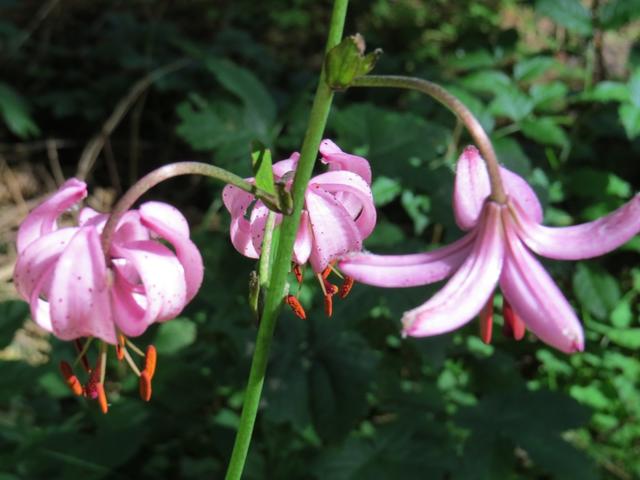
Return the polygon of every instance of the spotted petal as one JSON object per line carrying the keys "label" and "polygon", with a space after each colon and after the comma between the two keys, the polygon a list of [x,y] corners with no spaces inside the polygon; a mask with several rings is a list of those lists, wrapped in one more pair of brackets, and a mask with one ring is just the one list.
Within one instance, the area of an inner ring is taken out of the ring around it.
{"label": "spotted petal", "polygon": [[68,180],[61,186],[59,190],[32,211],[25,219],[20,226],[17,236],[17,249],[19,254],[23,252],[31,242],[48,233],[57,229],[57,219],[68,209],[87,195],[87,188],[85,183],[73,178]]}
{"label": "spotted petal", "polygon": [[640,232],[640,194],[637,194],[634,198],[615,211],[594,221],[582,224],[557,228],[544,226],[533,220],[516,200],[511,203],[514,211],[514,226],[519,235],[530,249],[538,254],[550,258],[564,260],[575,260],[595,257],[611,251],[623,244]]}
{"label": "spotted petal", "polygon": [[231,215],[230,234],[232,243],[238,252],[247,257],[252,258],[258,258],[259,254],[254,247],[252,241],[249,221],[245,217],[248,209],[254,204],[255,200],[252,194],[243,191],[232,185],[227,185],[223,190],[223,201],[227,209]]}
{"label": "spotted petal", "polygon": [[[58,259],[54,270],[48,299],[50,308],[50,320],[53,332],[60,339],[67,340],[93,336],[113,344],[117,341],[110,307],[106,264],[100,242],[100,236],[94,227],[81,227],[76,233]],[[35,318],[39,323],[42,319]]]}
{"label": "spotted petal", "polygon": [[475,239],[471,253],[441,290],[423,305],[405,313],[402,319],[405,334],[412,336],[429,336],[451,331],[465,324],[477,315],[487,302],[499,279],[504,257],[504,240],[500,220],[500,207],[493,203],[487,203],[483,212],[486,218],[479,223],[479,231]]}
{"label": "spotted petal", "polygon": [[340,262],[339,267],[342,272],[360,282],[381,287],[411,287],[428,284],[439,281],[451,275],[470,254],[475,236],[475,231],[451,244],[428,252],[406,255],[379,255],[367,253],[354,253],[347,256]]}
{"label": "spotted petal", "polygon": [[543,267],[527,250],[518,237],[509,213],[505,210],[503,214],[508,246],[500,282],[501,288],[505,297],[529,329],[545,342],[564,352],[569,353],[583,350],[584,344],[583,330],[572,308],[560,290]]}

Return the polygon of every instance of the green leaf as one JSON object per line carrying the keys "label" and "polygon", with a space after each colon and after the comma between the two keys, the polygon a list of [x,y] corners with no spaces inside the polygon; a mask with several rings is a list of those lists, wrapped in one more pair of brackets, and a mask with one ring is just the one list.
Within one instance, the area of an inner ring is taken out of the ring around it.
{"label": "green leaf", "polygon": [[598,14],[600,23],[605,30],[617,29],[634,20],[640,16],[640,0],[611,0],[601,5]]}
{"label": "green leaf", "polygon": [[592,29],[591,16],[590,11],[582,4],[581,0],[537,0],[535,7],[537,14],[549,17],[560,25],[565,27],[570,30],[582,35],[589,35]]}
{"label": "green leaf", "polygon": [[271,151],[260,145],[254,145],[254,150],[251,156],[255,180],[255,185],[268,193],[275,195],[276,193],[272,168],[272,164]]}
{"label": "green leaf", "polygon": [[197,327],[192,321],[186,318],[177,318],[160,325],[154,343],[159,353],[164,354],[174,354],[190,345],[195,341],[197,333]]}
{"label": "green leaf", "polygon": [[605,395],[602,392],[595,384],[585,386],[575,385],[571,386],[570,392],[571,396],[581,403],[598,410],[606,410],[610,403],[610,399]]}
{"label": "green leaf", "polygon": [[21,327],[28,316],[29,312],[29,308],[28,304],[22,301],[11,300],[0,303],[0,349],[6,347],[13,339],[16,331]]}
{"label": "green leaf", "polygon": [[429,218],[428,214],[430,209],[431,203],[429,197],[424,195],[416,194],[408,190],[405,190],[402,195],[401,199],[403,207],[414,223],[414,231],[416,235],[420,235],[429,224]]}
{"label": "green leaf", "polygon": [[512,87],[502,89],[491,103],[489,107],[490,112],[497,116],[501,116],[509,118],[515,121],[520,121],[532,112],[534,105],[533,101],[525,94],[516,88]]}
{"label": "green leaf", "polygon": [[375,204],[378,207],[386,205],[392,202],[402,192],[402,188],[397,180],[382,175],[376,177],[371,186],[371,188]]}
{"label": "green leaf", "polygon": [[17,91],[4,82],[0,82],[0,115],[3,119],[9,130],[20,138],[26,138],[38,135],[40,131],[30,115],[27,104]]}
{"label": "green leaf", "polygon": [[608,317],[609,313],[617,306],[621,296],[619,288],[616,279],[598,267],[583,263],[578,263],[573,278],[573,288],[576,296],[583,306],[595,317],[602,320]]}
{"label": "green leaf", "polygon": [[553,118],[547,117],[533,118],[529,117],[520,122],[523,134],[541,144],[563,147],[569,143],[568,137],[562,128],[557,124]]}
{"label": "green leaf", "polygon": [[534,103],[536,109],[543,110],[560,111],[566,107],[566,101],[569,90],[568,86],[564,83],[559,81],[541,84],[534,84],[531,88],[529,93]]}
{"label": "green leaf", "polygon": [[631,140],[635,139],[640,133],[640,107],[633,104],[624,104],[619,107],[619,113],[620,119],[625,129],[628,138]]}
{"label": "green leaf", "polygon": [[578,99],[582,101],[610,102],[614,101],[621,102],[629,101],[630,95],[628,85],[619,82],[611,81],[602,81],[594,86],[594,88],[578,96]]}
{"label": "green leaf", "polygon": [[460,85],[466,89],[476,92],[482,93],[486,93],[486,92],[495,94],[505,87],[509,87],[512,83],[510,77],[503,72],[498,70],[484,70],[470,73],[464,77],[459,81]]}
{"label": "green leaf", "polygon": [[514,68],[514,77],[518,80],[524,82],[528,82],[537,78],[543,75],[550,69],[556,65],[556,60],[551,57],[539,56],[535,56],[535,57],[524,59],[517,63]]}
{"label": "green leaf", "polygon": [[636,107],[640,107],[640,67],[637,67],[633,72],[630,78],[628,83],[629,95],[631,103]]}

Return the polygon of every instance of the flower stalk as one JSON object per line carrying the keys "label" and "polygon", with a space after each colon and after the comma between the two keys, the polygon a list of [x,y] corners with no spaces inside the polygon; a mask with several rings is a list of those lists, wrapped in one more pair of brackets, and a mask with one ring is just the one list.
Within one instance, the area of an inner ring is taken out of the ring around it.
{"label": "flower stalk", "polygon": [[385,87],[407,89],[419,91],[435,99],[455,114],[463,123],[474,140],[486,163],[491,185],[490,199],[499,204],[506,204],[507,197],[501,179],[498,160],[491,141],[480,123],[472,113],[460,100],[438,84],[419,78],[403,76],[383,75],[368,75],[353,79],[351,87]]}

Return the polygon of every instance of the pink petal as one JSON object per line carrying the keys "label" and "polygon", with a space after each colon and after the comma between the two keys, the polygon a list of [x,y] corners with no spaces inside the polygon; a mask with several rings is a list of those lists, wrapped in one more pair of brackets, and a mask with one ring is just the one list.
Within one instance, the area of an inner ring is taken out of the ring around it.
{"label": "pink petal", "polygon": [[100,236],[94,227],[84,227],[79,229],[59,258],[55,266],[49,294],[50,317],[53,333],[58,337],[64,340],[93,336],[112,344],[116,344],[116,334],[110,307],[106,264],[100,242]]}
{"label": "pink petal", "polygon": [[190,301],[196,294],[202,283],[204,273],[203,260],[197,247],[189,238],[190,231],[187,221],[178,209],[165,203],[157,202],[148,202],[141,205],[139,211],[142,224],[147,227],[153,232],[170,243],[175,250],[178,259],[183,268],[186,285],[186,302]]}
{"label": "pink petal", "polygon": [[[259,200],[255,205],[251,213],[250,222],[250,233],[254,249],[259,253],[261,250],[268,215],[270,210]],[[282,219],[282,214],[276,214],[275,224],[277,225],[281,223]]]}
{"label": "pink petal", "polygon": [[550,258],[564,260],[575,260],[595,257],[611,251],[623,244],[640,232],[640,193],[621,207],[613,212],[592,222],[560,228],[548,227],[541,225],[525,213],[518,201],[511,202],[511,207],[514,211],[514,225],[518,234],[530,249],[538,254]]}
{"label": "pink petal", "polygon": [[272,170],[276,179],[279,179],[285,175],[290,172],[295,172],[297,168],[298,161],[300,156],[298,152],[294,152],[289,159],[282,160],[273,164],[272,166]]}
{"label": "pink petal", "polygon": [[489,178],[484,161],[475,147],[469,146],[462,153],[457,163],[453,199],[453,205],[454,213],[457,225],[463,230],[469,230],[475,226],[482,211],[483,205],[491,190]]}
{"label": "pink petal", "polygon": [[[334,171],[318,175],[311,180],[307,191],[317,192],[320,186],[323,191],[335,194],[335,199],[349,214],[351,218],[355,220],[355,224],[359,231],[362,239],[368,237],[374,229],[376,222],[376,211],[371,191],[369,187],[363,179],[357,175],[353,173],[345,171]],[[348,206],[340,202],[339,193],[348,195],[357,202],[355,210],[353,205]]]}
{"label": "pink petal", "polygon": [[20,226],[17,236],[17,247],[18,253],[24,251],[31,242],[48,233],[57,229],[56,223],[59,216],[76,203],[87,196],[87,188],[85,183],[73,178],[66,181],[60,188],[60,189],[37,207],[27,216]]}
{"label": "pink petal", "polygon": [[[490,183],[485,162],[475,147],[469,146],[463,152],[458,162],[456,172],[453,201],[453,205],[456,222],[461,229],[466,230],[473,228],[476,224],[484,203],[491,191]],[[512,198],[516,198],[533,219],[540,223],[543,217],[542,207],[534,191],[523,178],[505,168],[500,167],[501,176],[506,193]]]}
{"label": "pink petal", "polygon": [[476,234],[473,230],[472,232],[451,244],[428,252],[408,255],[378,255],[366,253],[354,253],[343,258],[339,264],[340,271],[357,281],[366,284],[384,287],[411,287],[429,284],[443,279],[451,275],[470,254]]}
{"label": "pink petal", "polygon": [[359,176],[370,186],[372,177],[370,164],[365,158],[343,152],[334,142],[328,139],[324,139],[320,144],[319,150],[322,156],[321,162],[329,165],[329,171],[340,170],[345,170],[353,172]]}
{"label": "pink petal", "polygon": [[107,214],[101,213],[89,207],[83,207],[80,211],[78,215],[78,225],[80,226],[101,224],[103,226],[108,219],[109,215]]}
{"label": "pink petal", "polygon": [[564,352],[569,353],[582,350],[584,346],[584,339],[582,327],[573,310],[559,289],[540,263],[528,252],[518,237],[509,212],[505,209],[503,216],[508,246],[500,282],[501,288],[505,297],[530,330],[545,342]]}
{"label": "pink petal", "polygon": [[294,245],[293,259],[297,264],[302,265],[306,263],[312,251],[313,240],[313,236],[309,220],[308,211],[303,210]]}
{"label": "pink petal", "polygon": [[[131,210],[124,213],[119,222],[112,238],[112,243],[121,244],[135,241],[148,240],[150,239],[149,231],[141,220],[141,216],[139,212],[135,210]],[[100,233],[104,227],[103,223],[99,228]]]}
{"label": "pink petal", "polygon": [[77,228],[68,227],[49,233],[30,243],[28,247],[18,256],[14,271],[13,280],[18,292],[25,300],[29,300],[36,285],[40,283],[41,289],[45,286],[40,281],[52,265],[56,263],[60,255],[66,248],[70,240],[77,232]]}
{"label": "pink petal", "polygon": [[492,294],[499,278],[504,256],[504,236],[502,230],[500,216],[501,207],[489,201],[486,205],[478,226],[479,230],[471,253],[445,286],[423,305],[405,313],[402,320],[405,334],[412,336],[428,336],[451,331],[463,325],[476,316],[485,305]]}
{"label": "pink petal", "polygon": [[223,190],[223,201],[227,209],[231,215],[230,234],[232,243],[238,252],[247,257],[252,258],[259,258],[259,252],[255,249],[251,238],[250,223],[245,217],[247,211],[255,202],[254,196],[231,185],[227,185]]}
{"label": "pink petal", "polygon": [[[113,302],[115,321],[118,326],[125,334],[133,336],[140,334],[153,322],[168,320],[174,318],[181,312],[185,305],[187,297],[187,288],[183,267],[171,250],[156,241],[138,241],[122,246],[114,246],[113,251],[119,257],[126,260],[137,272],[144,288],[142,291],[139,286],[130,284],[119,271],[116,263],[114,267],[117,272],[114,284]],[[130,308],[134,302],[138,304],[139,309]],[[138,299],[137,292],[143,292],[142,296]]]}
{"label": "pink petal", "polygon": [[362,246],[362,238],[351,216],[335,198],[318,185],[309,187],[305,196],[305,201],[314,238],[314,245],[310,257],[311,265],[315,272],[322,272],[327,266],[330,261],[352,251],[360,250]]}

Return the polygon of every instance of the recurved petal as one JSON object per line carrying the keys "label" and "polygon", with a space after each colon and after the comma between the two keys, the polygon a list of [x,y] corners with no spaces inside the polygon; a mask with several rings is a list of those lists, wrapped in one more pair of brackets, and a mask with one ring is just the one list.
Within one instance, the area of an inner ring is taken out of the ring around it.
{"label": "recurved petal", "polygon": [[[255,205],[251,213],[250,220],[250,233],[253,246],[256,252],[260,252],[263,242],[266,224],[270,210],[260,201],[255,204]],[[282,214],[276,214],[275,219],[275,224],[278,225],[282,220]]]}
{"label": "recurved petal", "polygon": [[58,259],[55,265],[48,299],[53,333],[61,339],[66,340],[93,336],[112,344],[116,343],[116,335],[110,307],[106,264],[100,242],[100,236],[94,227],[81,227],[76,233]]}
{"label": "recurved petal", "polygon": [[252,258],[259,258],[259,251],[254,248],[251,237],[250,225],[249,221],[245,218],[248,209],[254,204],[255,200],[252,195],[237,188],[237,187],[228,184],[223,190],[223,201],[227,209],[231,213],[230,234],[232,243],[238,252],[247,257]]}
{"label": "recurved petal", "polygon": [[500,167],[501,176],[503,183],[505,189],[510,198],[515,198],[522,207],[527,213],[530,218],[539,223],[543,220],[543,210],[538,198],[531,186],[523,178],[503,167]]}
{"label": "recurved petal", "polygon": [[298,161],[300,156],[298,152],[294,152],[288,159],[282,160],[277,162],[272,165],[272,169],[275,177],[279,179],[286,174],[290,172],[294,172],[297,168]]}
{"label": "recurved petal", "polygon": [[25,300],[29,300],[32,292],[36,284],[40,284],[43,288],[49,286],[40,282],[51,266],[55,264],[61,254],[67,246],[72,238],[77,232],[78,229],[74,227],[68,227],[49,233],[30,243],[28,247],[18,256],[14,271],[13,281],[18,292]]}
{"label": "recurved petal", "polygon": [[87,188],[85,183],[73,178],[68,180],[51,196],[32,211],[21,224],[17,236],[17,248],[19,255],[33,241],[57,228],[56,224],[58,217],[73,205],[87,196]]}
{"label": "recurved petal", "polygon": [[298,265],[302,265],[306,263],[310,256],[313,244],[313,236],[309,220],[308,211],[303,210],[294,245],[293,259]]}
{"label": "recurved petal", "polygon": [[405,334],[412,336],[429,336],[451,331],[463,325],[476,316],[484,306],[492,293],[500,276],[504,255],[504,236],[501,225],[500,216],[501,207],[493,203],[487,203],[480,219],[478,227],[479,231],[473,245],[471,253],[441,290],[423,305],[405,313],[402,320]]}
{"label": "recurved petal", "polygon": [[[187,287],[183,267],[171,250],[156,241],[138,241],[129,243],[125,246],[113,246],[114,254],[123,259],[136,270],[141,281],[143,289],[138,285],[127,286],[123,282],[114,290],[114,295],[121,295],[125,297],[114,298],[114,304],[125,304],[132,305],[132,301],[137,303],[144,311],[144,316],[141,320],[137,315],[134,319],[124,316],[116,315],[115,321],[126,334],[132,324],[144,325],[144,329],[153,322],[169,320],[176,317],[182,310],[186,303],[187,295]],[[115,281],[125,282],[125,275],[117,274]],[[142,292],[143,296],[139,298],[133,295]],[[114,269],[119,268],[116,262]]]}
{"label": "recurved petal", "polygon": [[[519,239],[510,220],[505,218],[505,226],[508,247],[505,256],[505,260],[500,281],[500,285],[504,295],[516,313],[524,322],[529,330],[545,342],[566,353],[570,353],[583,350],[584,344],[583,330],[579,321],[565,297],[543,267],[528,251]],[[509,213],[505,211],[503,215],[507,217]]]}
{"label": "recurved petal", "polygon": [[315,272],[322,272],[327,266],[330,261],[352,251],[360,250],[362,246],[362,237],[355,223],[349,214],[335,198],[318,185],[308,187],[305,200],[310,223],[314,238],[314,243],[310,257],[311,265]]}
{"label": "recurved petal", "polygon": [[428,252],[406,255],[379,255],[367,253],[353,253],[342,259],[339,265],[341,271],[361,283],[383,287],[411,287],[429,284],[444,279],[452,274],[470,254],[476,233],[473,231],[449,245]]}
{"label": "recurved petal", "polygon": [[480,155],[476,147],[470,146],[465,148],[458,161],[456,169],[453,198],[453,205],[454,213],[457,225],[463,230],[469,230],[476,225],[480,216],[485,200],[489,196],[491,190],[489,178],[484,161]]}
{"label": "recurved petal", "polygon": [[196,294],[202,283],[204,273],[203,260],[197,247],[189,238],[190,231],[187,221],[178,209],[168,204],[159,202],[147,202],[140,206],[139,213],[142,224],[160,237],[168,241],[174,248],[178,259],[183,268],[186,285],[186,302],[190,301]]}
{"label": "recurved petal", "polygon": [[634,198],[613,212],[592,222],[566,227],[546,227],[539,224],[529,217],[517,201],[511,203],[514,228],[529,248],[538,254],[550,258],[564,260],[575,260],[595,257],[611,251],[625,243],[640,232],[640,194],[637,194]]}
{"label": "recurved petal", "polygon": [[345,170],[353,172],[360,176],[370,186],[372,177],[371,168],[369,163],[365,158],[343,152],[334,142],[328,139],[324,139],[320,144],[319,150],[322,156],[321,161],[329,166],[329,170]]}
{"label": "recurved petal", "polygon": [[[371,190],[364,180],[356,174],[346,171],[332,171],[314,177],[309,184],[308,191],[313,192],[323,191],[332,194],[336,203],[340,204],[343,208],[355,222],[355,225],[359,231],[362,239],[366,238],[370,235],[374,228],[376,223],[376,211]],[[340,202],[339,193],[350,196],[348,208]],[[356,203],[355,207],[353,204],[354,200]],[[355,208],[359,205],[359,209]]]}

